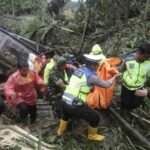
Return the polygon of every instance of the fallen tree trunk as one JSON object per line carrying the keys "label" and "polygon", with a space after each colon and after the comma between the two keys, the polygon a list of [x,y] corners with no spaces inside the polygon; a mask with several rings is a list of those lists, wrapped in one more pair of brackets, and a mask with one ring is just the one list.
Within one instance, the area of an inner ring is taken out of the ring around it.
{"label": "fallen tree trunk", "polygon": [[133,128],[130,126],[130,124],[125,121],[114,109],[110,107],[109,109],[112,114],[122,123],[124,127],[126,127],[127,130],[130,131],[131,134],[140,142],[144,144],[144,147],[149,148],[150,148],[150,142],[147,140],[149,139],[147,139],[137,131]]}
{"label": "fallen tree trunk", "polygon": [[[21,147],[27,148],[26,147],[26,145],[27,144],[27,145],[35,149],[39,148],[40,145],[40,149],[44,150],[48,150],[53,149],[56,147],[53,145],[48,144],[42,141],[31,134],[30,134],[19,127],[15,125],[1,125],[0,127],[0,131],[2,140],[0,141],[0,145],[4,146],[2,147],[9,145],[7,146],[12,146],[16,144],[20,146]],[[27,143],[25,144],[23,144],[21,143],[21,139],[23,143],[24,142]],[[20,144],[18,143],[20,140]]]}

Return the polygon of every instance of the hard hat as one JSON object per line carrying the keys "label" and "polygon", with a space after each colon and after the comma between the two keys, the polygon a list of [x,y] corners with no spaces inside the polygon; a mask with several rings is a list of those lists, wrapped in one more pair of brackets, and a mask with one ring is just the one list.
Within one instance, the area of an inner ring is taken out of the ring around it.
{"label": "hard hat", "polygon": [[92,48],[91,54],[96,55],[103,53],[102,52],[102,50],[99,44],[95,44]]}
{"label": "hard hat", "polygon": [[56,61],[57,66],[63,65],[66,64],[66,59],[65,58],[61,56],[62,57],[58,57]]}
{"label": "hard hat", "polygon": [[84,54],[84,57],[89,61],[94,62],[98,62],[103,58],[102,55],[96,55]]}

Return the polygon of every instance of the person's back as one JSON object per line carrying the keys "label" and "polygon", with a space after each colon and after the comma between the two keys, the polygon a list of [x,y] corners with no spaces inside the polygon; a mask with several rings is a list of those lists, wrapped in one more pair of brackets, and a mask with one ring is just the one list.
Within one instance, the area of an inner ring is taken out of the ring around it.
{"label": "person's back", "polygon": [[56,60],[58,57],[58,55],[54,52],[53,51],[53,55],[49,63],[48,62],[44,70],[44,80],[45,84],[48,84],[49,75],[52,69],[56,64]]}
{"label": "person's back", "polygon": [[48,83],[49,75],[52,69],[55,65],[56,64],[55,60],[51,59],[50,61],[46,66],[44,70],[44,81],[47,85]]}
{"label": "person's back", "polygon": [[65,90],[67,83],[68,85],[68,80],[67,75],[65,71],[66,60],[62,57],[59,57],[56,61],[56,66],[53,67],[49,75],[49,81],[47,87],[48,85],[48,97],[49,101],[52,106],[52,108],[56,114],[56,115],[59,119],[60,115],[60,103],[61,97],[63,93],[64,89]]}
{"label": "person's back", "polygon": [[91,70],[86,67],[82,67],[78,69],[74,71],[74,72],[70,79],[69,86],[68,85],[64,93],[63,98],[67,98],[67,95],[65,94],[69,94],[81,100],[81,102],[85,102],[86,100],[87,95],[90,91],[91,89],[90,85],[88,85],[87,81],[88,77],[90,77],[92,75],[96,75],[96,72]]}
{"label": "person's back", "polygon": [[62,82],[65,84],[66,83],[67,85],[67,81],[65,81],[66,75],[65,70],[63,71],[59,71],[57,67],[58,66],[54,66],[51,71],[49,75],[48,86],[50,88],[56,89],[56,90],[59,94],[60,90],[62,93],[63,91],[64,90],[59,87],[59,83]]}

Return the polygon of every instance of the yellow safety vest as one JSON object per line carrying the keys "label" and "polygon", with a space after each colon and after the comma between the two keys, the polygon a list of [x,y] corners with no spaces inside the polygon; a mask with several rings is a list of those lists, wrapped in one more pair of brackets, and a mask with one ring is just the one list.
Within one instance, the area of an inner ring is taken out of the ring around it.
{"label": "yellow safety vest", "polygon": [[65,82],[69,83],[67,82],[69,81],[68,78],[66,71],[64,71],[64,78]]}
{"label": "yellow safety vest", "polygon": [[75,70],[74,74],[71,77],[69,84],[66,89],[63,95],[63,100],[67,102],[65,103],[72,104],[75,99],[76,103],[76,104],[81,105],[79,104],[85,103],[86,99],[87,96],[91,89],[91,88],[92,87],[87,85],[87,80],[86,75],[84,71],[80,69],[76,70]]}
{"label": "yellow safety vest", "polygon": [[150,61],[148,61],[148,60],[141,63],[140,63],[135,60],[130,60],[132,61],[127,61],[126,64],[126,70],[123,74],[123,85],[130,90],[135,90],[140,88],[144,86],[144,85],[147,80],[148,75],[150,72]]}

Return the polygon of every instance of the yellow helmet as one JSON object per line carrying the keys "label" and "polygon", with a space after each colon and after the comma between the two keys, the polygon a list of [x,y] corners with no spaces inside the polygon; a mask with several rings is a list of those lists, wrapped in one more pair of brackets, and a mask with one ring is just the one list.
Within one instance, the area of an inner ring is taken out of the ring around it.
{"label": "yellow helmet", "polygon": [[97,55],[101,54],[102,52],[102,50],[99,44],[95,44],[92,48],[92,50],[90,54]]}

